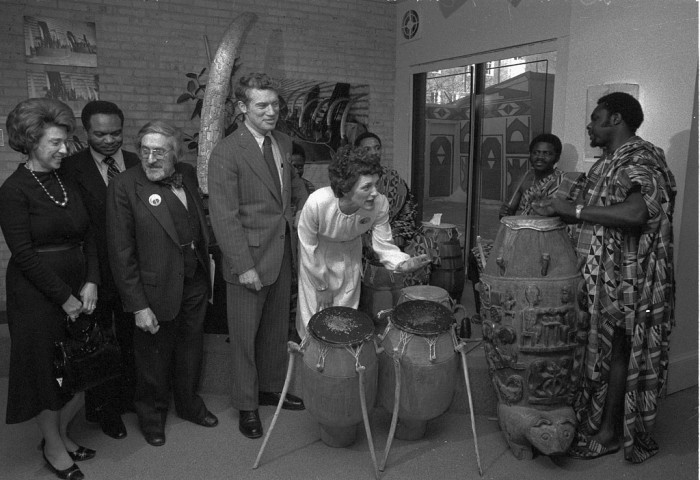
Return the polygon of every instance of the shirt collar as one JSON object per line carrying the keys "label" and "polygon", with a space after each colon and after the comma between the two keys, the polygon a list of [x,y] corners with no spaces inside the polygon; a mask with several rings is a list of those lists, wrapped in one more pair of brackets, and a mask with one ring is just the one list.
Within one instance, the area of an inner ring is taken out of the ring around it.
{"label": "shirt collar", "polygon": [[[100,163],[104,163],[104,160],[107,156],[100,153],[95,150],[91,147],[89,147],[92,155],[94,159]],[[114,154],[110,156],[114,159],[117,164],[123,164],[123,157],[121,148]]]}

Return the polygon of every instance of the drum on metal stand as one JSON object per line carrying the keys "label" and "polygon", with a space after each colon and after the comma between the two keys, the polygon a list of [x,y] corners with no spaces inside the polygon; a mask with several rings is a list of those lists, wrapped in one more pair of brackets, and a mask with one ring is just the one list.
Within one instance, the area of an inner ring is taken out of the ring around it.
{"label": "drum on metal stand", "polygon": [[434,251],[434,260],[431,268],[429,284],[445,289],[455,301],[460,302],[465,282],[465,264],[459,237],[459,232],[454,224],[445,223],[441,224],[434,224],[424,221],[421,227],[423,234],[429,241]]}
{"label": "drum on metal stand", "polygon": [[379,356],[380,372],[379,399],[382,406],[389,411],[394,411],[397,382],[399,378],[398,424],[395,435],[398,439],[409,440],[419,439],[424,436],[428,421],[444,413],[451,404],[455,387],[459,379],[459,361],[455,348],[456,339],[454,333],[455,318],[451,310],[443,304],[426,300],[410,300],[400,303],[390,311],[379,314],[388,317],[388,324],[380,339],[384,350]]}
{"label": "drum on metal stand", "polygon": [[[375,346],[371,339],[374,334],[374,326],[371,318],[362,312],[346,307],[329,307],[312,316],[307,327],[307,333],[301,346],[303,352],[302,381],[303,396],[306,409],[319,424],[322,442],[333,447],[346,447],[355,442],[358,424],[364,422],[360,393],[364,387],[366,405],[373,406],[376,399],[378,373],[377,356]],[[358,387],[359,381],[358,368],[364,368],[365,384]]]}

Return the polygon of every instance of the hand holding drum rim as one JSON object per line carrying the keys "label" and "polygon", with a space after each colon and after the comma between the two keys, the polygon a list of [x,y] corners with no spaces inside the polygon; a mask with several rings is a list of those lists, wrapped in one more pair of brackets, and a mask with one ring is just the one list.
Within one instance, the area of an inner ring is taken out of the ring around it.
{"label": "hand holding drum rim", "polygon": [[431,257],[427,254],[423,254],[410,258],[400,263],[396,268],[396,272],[401,273],[409,273],[417,270],[427,265],[431,262]]}

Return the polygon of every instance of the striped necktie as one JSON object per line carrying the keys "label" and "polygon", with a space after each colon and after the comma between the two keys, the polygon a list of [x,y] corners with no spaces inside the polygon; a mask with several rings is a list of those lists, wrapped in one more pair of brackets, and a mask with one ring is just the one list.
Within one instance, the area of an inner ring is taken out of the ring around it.
{"label": "striped necktie", "polygon": [[115,161],[111,156],[104,158],[104,163],[108,166],[107,175],[108,183],[118,174],[120,173]]}

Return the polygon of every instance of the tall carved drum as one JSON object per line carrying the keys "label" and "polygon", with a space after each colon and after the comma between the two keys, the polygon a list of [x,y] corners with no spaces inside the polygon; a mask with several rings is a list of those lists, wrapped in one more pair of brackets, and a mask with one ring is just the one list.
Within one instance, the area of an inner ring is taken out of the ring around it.
{"label": "tall carved drum", "polygon": [[491,378],[499,399],[498,411],[501,428],[516,458],[532,458],[532,447],[545,454],[564,453],[572,443],[576,425],[572,404],[574,390],[580,378],[587,319],[587,312],[579,306],[581,278],[576,255],[563,222],[558,218],[527,216],[504,217],[480,282],[481,312],[485,352]]}
{"label": "tall carved drum", "polygon": [[452,400],[459,373],[459,365],[454,342],[454,315],[448,307],[436,302],[424,300],[411,300],[398,304],[389,314],[389,322],[381,338],[384,350],[379,356],[380,369],[379,398],[382,406],[389,411],[394,411],[398,376],[400,387],[398,423],[395,436],[404,440],[414,440],[424,437],[428,420],[438,417],[448,409]]}
{"label": "tall carved drum", "polygon": [[371,340],[374,334],[374,326],[370,317],[363,313],[347,307],[330,307],[312,316],[307,327],[308,332],[302,343],[303,356],[302,375],[302,390],[306,409],[318,423],[320,427],[322,441],[331,447],[344,447],[354,443],[358,424],[362,422],[363,418],[360,394],[361,390],[357,368],[364,367],[366,405],[374,405],[376,400],[378,372],[377,356],[374,344]]}

